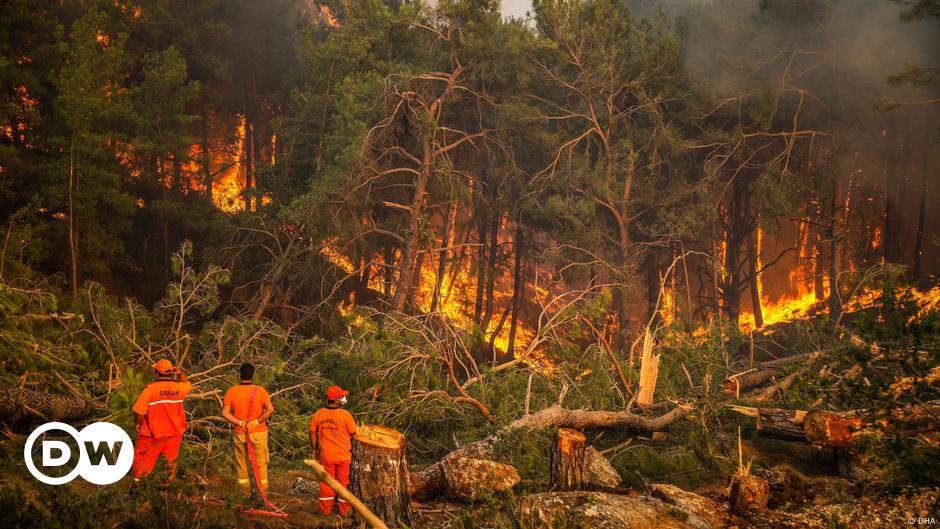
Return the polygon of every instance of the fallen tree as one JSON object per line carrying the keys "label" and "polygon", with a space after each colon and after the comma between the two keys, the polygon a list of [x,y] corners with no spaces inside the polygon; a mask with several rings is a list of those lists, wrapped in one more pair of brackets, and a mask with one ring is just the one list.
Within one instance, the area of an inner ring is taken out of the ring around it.
{"label": "fallen tree", "polygon": [[743,391],[762,384],[775,376],[778,371],[771,369],[764,369],[762,370],[751,370],[736,374],[729,377],[723,382],[723,388],[726,394],[738,396]]}
{"label": "fallen tree", "polygon": [[623,429],[638,432],[650,433],[662,430],[673,423],[687,416],[694,409],[688,405],[680,405],[665,414],[655,417],[648,417],[636,414],[628,410],[620,411],[602,411],[579,409],[569,409],[557,404],[514,420],[509,425],[510,429],[522,428],[539,429],[569,428],[580,430],[595,428],[612,428]]}
{"label": "fallen tree", "polygon": [[[767,437],[810,443],[818,447],[845,448],[852,445],[858,432],[872,424],[863,418],[871,413],[864,410],[854,410],[839,412],[816,410],[811,411],[737,406],[728,406],[734,411],[756,419],[758,434]],[[913,404],[891,410],[883,417],[874,420],[874,424],[886,431],[908,436],[940,430],[940,399],[920,404]]]}
{"label": "fallen tree", "polygon": [[[813,361],[823,354],[819,352],[794,355],[760,363],[755,368],[728,376],[723,383],[723,389],[727,395],[739,397],[743,391],[755,388],[769,381],[773,382],[769,387],[756,390],[744,398],[755,400],[766,400],[772,398],[779,392],[786,391],[792,384],[798,374],[802,374]],[[809,363],[800,370],[789,375],[777,382],[777,377],[781,374],[779,369],[801,361],[809,361]]]}
{"label": "fallen tree", "polygon": [[519,483],[520,479],[515,467],[487,460],[469,457],[455,452],[448,455],[439,462],[432,465],[420,472],[410,474],[410,491],[413,498],[420,501],[426,501],[443,495],[456,501],[471,502],[486,496],[490,493],[509,489]]}
{"label": "fallen tree", "polygon": [[807,412],[802,410],[791,410],[775,408],[764,408],[737,406],[728,406],[731,410],[756,419],[758,434],[767,437],[780,439],[784,440],[806,442],[803,424]]}
{"label": "fallen tree", "polygon": [[31,422],[76,421],[88,418],[107,409],[105,405],[75,396],[69,396],[23,388],[0,388],[0,421],[8,424],[24,422]]}

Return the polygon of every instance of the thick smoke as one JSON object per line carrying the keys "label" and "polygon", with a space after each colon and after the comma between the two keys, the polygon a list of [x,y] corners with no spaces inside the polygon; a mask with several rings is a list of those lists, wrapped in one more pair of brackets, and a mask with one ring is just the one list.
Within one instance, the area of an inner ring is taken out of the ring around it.
{"label": "thick smoke", "polygon": [[[850,193],[849,209],[856,215],[874,217],[865,225],[856,227],[855,241],[883,236],[886,228],[896,237],[902,264],[913,265],[914,241],[919,222],[921,196],[926,188],[928,206],[940,188],[940,148],[940,104],[917,104],[940,97],[938,86],[915,87],[908,83],[892,84],[887,79],[910,66],[940,67],[940,25],[936,19],[901,21],[903,7],[887,0],[690,0],[655,2],[643,0],[630,3],[636,15],[651,16],[658,8],[666,12],[684,34],[686,63],[690,78],[717,97],[732,97],[761,90],[773,92],[791,86],[820,97],[805,108],[807,117],[814,112],[832,116],[834,164],[843,194]],[[940,232],[940,212],[927,206],[924,224],[922,271],[937,274],[940,255],[935,241]],[[896,191],[892,204],[900,221],[885,227],[884,211],[892,189]],[[772,277],[781,277],[794,264],[783,260]],[[857,265],[870,264],[884,249],[867,248],[868,260]],[[770,242],[780,248],[791,240]],[[886,111],[891,102],[904,103]]]}

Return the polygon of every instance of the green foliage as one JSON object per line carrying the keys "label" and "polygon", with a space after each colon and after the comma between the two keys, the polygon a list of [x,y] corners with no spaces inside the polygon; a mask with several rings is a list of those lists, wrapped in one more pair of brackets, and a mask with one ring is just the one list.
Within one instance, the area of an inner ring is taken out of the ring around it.
{"label": "green foliage", "polygon": [[52,486],[39,486],[36,491],[28,491],[18,486],[5,486],[0,489],[0,508],[4,513],[4,526],[13,529],[42,528],[57,529],[88,529],[99,528],[103,520],[116,517],[122,511],[122,506],[115,500],[119,493],[114,489],[100,489],[88,494],[79,494],[66,487]]}
{"label": "green foliage", "polygon": [[549,481],[550,457],[550,449],[554,439],[555,431],[539,430],[518,429],[508,434],[499,436],[492,449],[492,460],[514,466],[520,475],[523,490],[534,491],[539,491],[547,489]]}

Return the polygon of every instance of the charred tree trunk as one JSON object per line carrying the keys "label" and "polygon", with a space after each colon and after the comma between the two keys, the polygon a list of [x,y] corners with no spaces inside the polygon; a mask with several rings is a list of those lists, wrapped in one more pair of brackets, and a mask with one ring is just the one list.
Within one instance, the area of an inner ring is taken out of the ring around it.
{"label": "charred tree trunk", "polygon": [[913,259],[912,280],[920,280],[922,273],[923,239],[924,239],[926,208],[928,189],[928,171],[929,159],[927,147],[922,147],[921,172],[921,183],[919,196],[918,213],[918,218],[914,244],[914,254]]}
{"label": "charred tree trunk", "polygon": [[209,141],[209,110],[204,110],[201,122],[202,141],[201,148],[203,176],[203,183],[205,187],[206,198],[211,205],[213,202],[213,192],[212,187],[213,181]]}
{"label": "charred tree trunk", "polygon": [[579,431],[567,428],[559,428],[556,433],[555,441],[551,448],[550,469],[550,491],[567,491],[580,490],[583,486],[584,472],[585,436]]}
{"label": "charred tree trunk", "polygon": [[[262,194],[263,184],[261,180],[262,176],[257,169],[261,164],[262,156],[262,152],[258,122],[261,120],[256,118],[255,124],[252,129],[253,136],[252,143],[254,150],[254,154],[253,158],[254,162],[254,179],[255,191],[254,195],[255,203],[255,211],[261,212],[263,200]],[[258,111],[255,115],[260,114]]]}
{"label": "charred tree trunk", "polygon": [[411,499],[409,489],[409,479],[404,436],[395,430],[379,426],[362,426],[354,438],[349,490],[380,518],[390,525],[411,524]]}
{"label": "charred tree trunk", "polygon": [[832,189],[830,193],[829,210],[829,217],[826,232],[826,236],[829,241],[828,269],[829,289],[829,295],[828,304],[830,321],[836,322],[841,319],[842,307],[841,295],[839,289],[840,237],[836,234],[839,215],[840,191],[838,176],[833,175],[832,180]]}
{"label": "charred tree trunk", "polygon": [[252,124],[248,113],[246,110],[245,125],[244,149],[245,155],[245,186],[244,190],[245,196],[245,211],[251,211],[251,205],[252,201],[251,194],[253,176],[252,141]]}
{"label": "charred tree trunk", "polygon": [[741,275],[740,250],[747,232],[745,225],[744,203],[746,192],[746,183],[743,177],[739,177],[734,180],[732,187],[732,197],[727,210],[727,216],[730,220],[726,227],[726,243],[724,265],[728,278],[722,282],[722,306],[732,323],[737,325],[740,317],[740,298],[743,291],[741,283]]}
{"label": "charred tree trunk", "polygon": [[490,247],[486,270],[487,277],[484,296],[485,305],[481,323],[481,327],[484,331],[488,329],[493,315],[494,307],[494,293],[496,277],[497,273],[496,268],[499,245],[498,241],[500,214],[497,212],[491,220],[489,227],[490,231],[489,236],[489,243]]}
{"label": "charred tree trunk", "polygon": [[487,235],[486,222],[482,215],[477,224],[478,241],[476,289],[474,316],[474,322],[485,332],[482,326],[483,298],[486,275],[485,263],[486,251],[486,233]]}
{"label": "charred tree trunk", "polygon": [[384,272],[383,287],[383,292],[386,298],[389,298],[391,294],[391,288],[394,278],[394,256],[395,250],[391,247],[386,247],[385,250],[383,260],[384,258],[383,274]]}
{"label": "charred tree trunk", "polygon": [[444,220],[444,224],[443,233],[441,239],[441,246],[434,290],[430,307],[430,312],[435,312],[440,302],[441,293],[445,274],[450,253],[449,247],[450,235],[452,229],[452,217],[455,221],[456,211],[456,202],[453,202],[448,210]]}
{"label": "charred tree trunk", "polygon": [[408,301],[415,299],[415,294],[420,284],[420,277],[424,261],[427,255],[429,255],[429,251],[420,251],[415,262],[416,279],[412,281],[411,291],[407,297]]}
{"label": "charred tree trunk", "polygon": [[759,269],[759,250],[754,231],[752,231],[748,238],[749,261],[750,275],[749,288],[751,296],[751,304],[756,328],[761,328],[764,324],[763,317],[759,274],[762,272]]}
{"label": "charred tree trunk", "polygon": [[429,136],[423,140],[423,153],[422,164],[419,171],[409,211],[408,225],[405,243],[402,248],[402,256],[399,277],[395,290],[393,301],[393,309],[399,312],[403,311],[409,299],[415,277],[419,272],[416,268],[417,255],[419,242],[421,238],[420,227],[423,218],[426,199],[427,188],[432,168],[432,147]]}
{"label": "charred tree trunk", "polygon": [[372,277],[372,262],[364,255],[361,260],[361,271],[359,275],[356,293],[356,300],[358,302],[366,297],[369,289],[369,285]]}
{"label": "charred tree trunk", "polygon": [[514,277],[512,303],[512,314],[510,322],[510,326],[507,349],[507,356],[510,360],[514,358],[514,344],[517,331],[522,298],[523,298],[525,285],[522,271],[523,269],[524,237],[521,223],[521,219],[517,224],[515,239],[515,252]]}
{"label": "charred tree trunk", "polygon": [[[883,233],[884,255],[885,261],[889,263],[900,263],[900,238],[902,226],[901,198],[903,177],[901,167],[904,162],[901,158],[901,152],[903,148],[900,138],[896,138],[894,143],[888,146],[889,151],[884,178],[886,196],[884,219],[885,217],[885,228]],[[892,141],[891,135],[897,133],[897,128],[887,130],[889,137],[888,142]]]}
{"label": "charred tree trunk", "polygon": [[[648,320],[653,322],[653,327],[658,326],[660,319],[660,315],[657,309],[657,304],[659,300],[661,286],[660,284],[658,255],[655,250],[650,249],[645,262],[647,291]],[[623,298],[623,292],[618,295]]]}

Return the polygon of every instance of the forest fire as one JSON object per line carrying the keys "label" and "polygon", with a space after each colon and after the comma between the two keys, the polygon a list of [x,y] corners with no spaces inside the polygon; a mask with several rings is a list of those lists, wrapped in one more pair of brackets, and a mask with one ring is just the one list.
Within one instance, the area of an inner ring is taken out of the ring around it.
{"label": "forest fire", "polygon": [[[334,511],[376,528],[509,527],[516,529],[847,527],[867,529],[934,516],[940,497],[940,414],[940,208],[931,207],[940,178],[940,77],[937,73],[938,0],[488,0],[195,0],[10,0],[0,12],[0,200],[4,235],[0,257],[0,430],[3,527],[259,527],[275,516],[298,528],[341,524]],[[121,440],[98,438],[102,425]]]}

